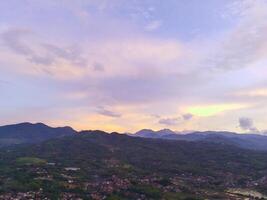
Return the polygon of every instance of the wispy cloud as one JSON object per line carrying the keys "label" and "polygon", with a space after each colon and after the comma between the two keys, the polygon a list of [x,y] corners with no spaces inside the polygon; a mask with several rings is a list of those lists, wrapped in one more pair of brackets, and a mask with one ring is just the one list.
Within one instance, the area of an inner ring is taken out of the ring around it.
{"label": "wispy cloud", "polygon": [[209,58],[209,62],[206,64],[210,65],[210,68],[214,70],[220,69],[229,70],[238,69],[246,67],[266,57],[267,42],[265,42],[266,37],[267,33],[267,23],[265,19],[267,18],[267,4],[260,0],[258,1],[239,1],[239,3],[235,5],[234,9],[235,17],[240,19],[238,23],[234,29],[230,30],[217,46],[217,51],[215,51],[214,56]]}
{"label": "wispy cloud", "polygon": [[[1,40],[7,48],[19,56],[23,56],[27,62],[28,60],[31,64],[35,65],[31,68],[39,68],[41,72],[51,75],[57,75],[57,69],[60,74],[67,68],[66,63],[67,63],[69,69],[73,68],[73,72],[77,67],[86,67],[87,63],[86,59],[81,55],[82,53],[80,49],[75,47],[60,47],[54,44],[42,43],[44,41],[38,41],[38,36],[32,31],[28,29],[12,28],[1,33]],[[26,68],[30,68],[30,64],[29,66]]]}
{"label": "wispy cloud", "polygon": [[117,117],[121,117],[121,114],[110,110],[108,110],[102,107],[99,107],[97,113],[98,113],[105,116],[119,118]]}
{"label": "wispy cloud", "polygon": [[1,34],[2,41],[3,41],[6,46],[16,53],[21,55],[30,56],[30,58],[33,53],[33,51],[27,44],[27,43],[24,38],[31,33],[31,31],[26,29],[10,29],[12,30],[8,30],[2,33]]}
{"label": "wispy cloud", "polygon": [[155,20],[153,21],[152,21],[148,24],[145,26],[145,30],[149,31],[153,31],[161,27],[162,23],[162,21],[160,20]]}
{"label": "wispy cloud", "polygon": [[234,93],[234,95],[244,97],[267,97],[267,88],[256,88],[254,89],[249,89],[245,91],[242,91],[244,90]]}

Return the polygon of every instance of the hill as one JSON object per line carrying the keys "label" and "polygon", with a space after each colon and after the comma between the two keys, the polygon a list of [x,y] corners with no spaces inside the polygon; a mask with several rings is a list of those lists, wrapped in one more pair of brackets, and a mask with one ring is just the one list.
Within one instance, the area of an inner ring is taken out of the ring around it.
{"label": "hill", "polygon": [[[109,134],[99,131],[84,131],[72,136],[54,139],[37,144],[21,147],[11,147],[1,152],[0,175],[2,179],[0,186],[5,195],[10,191],[24,191],[33,190],[39,187],[43,188],[44,195],[52,196],[56,199],[62,194],[70,194],[89,199],[96,199],[94,195],[111,199],[137,199],[143,197],[143,199],[231,199],[226,191],[230,189],[240,188],[259,191],[267,193],[266,183],[267,161],[266,153],[243,149],[227,144],[198,141],[193,142],[132,137],[115,133]],[[47,162],[43,166],[35,163]],[[20,165],[22,159],[24,166]]]}
{"label": "hill", "polygon": [[56,138],[60,137],[73,135],[76,131],[69,127],[63,127],[53,128],[41,123],[31,124],[33,123],[21,123],[19,124],[10,125],[2,126],[0,128],[0,146],[5,146],[17,144],[34,143],[36,143],[44,141],[52,138]]}

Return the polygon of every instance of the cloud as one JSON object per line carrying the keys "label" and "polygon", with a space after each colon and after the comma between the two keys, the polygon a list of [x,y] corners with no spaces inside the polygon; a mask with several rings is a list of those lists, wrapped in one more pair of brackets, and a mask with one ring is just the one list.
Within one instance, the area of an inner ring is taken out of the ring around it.
{"label": "cloud", "polygon": [[[58,107],[78,106],[87,107],[89,102],[95,106],[103,104],[104,108],[90,111],[98,117],[106,120],[115,121],[122,126],[142,126],[146,123],[152,126],[161,126],[160,124],[185,126],[189,129],[214,127],[223,128],[234,121],[230,116],[238,113],[242,116],[246,116],[247,105],[253,102],[259,102],[259,98],[251,99],[227,95],[246,87],[254,80],[260,82],[253,74],[246,71],[264,74],[264,71],[253,65],[266,58],[266,5],[256,0],[250,1],[252,5],[244,8],[240,5],[235,9],[239,16],[234,16],[228,21],[208,21],[190,14],[180,26],[174,25],[183,21],[177,21],[177,17],[184,16],[184,12],[177,12],[172,15],[165,16],[166,8],[171,7],[175,10],[183,9],[183,3],[176,4],[169,2],[163,7],[160,1],[155,2],[129,1],[111,2],[104,0],[82,1],[84,0],[63,2],[47,1],[28,4],[18,4],[12,14],[15,18],[7,21],[8,26],[1,29],[1,55],[0,68],[3,79],[6,74],[23,83],[25,90],[13,92],[18,98],[13,98],[17,104],[32,104],[32,97],[21,101],[22,97],[30,91],[31,86],[42,88],[40,92],[59,101],[50,103]],[[187,28],[204,24],[197,34],[203,34],[206,38],[194,37]],[[266,91],[258,90],[249,92],[248,96],[259,97],[266,96]],[[152,113],[157,113],[158,117],[141,120],[139,116],[147,116]],[[5,28],[25,24],[29,25],[28,29],[12,28]],[[21,15],[27,5],[31,7],[26,10],[33,10],[27,16]],[[125,120],[126,116],[134,114],[138,109],[138,114],[130,120]],[[129,15],[133,12],[137,14],[138,19],[134,20]],[[47,20],[40,19],[40,7]],[[81,11],[80,17],[74,16],[74,11]],[[172,113],[177,109],[181,110],[184,114]],[[43,97],[38,103],[43,104],[47,103]],[[215,123],[210,123],[213,118],[216,122],[221,121],[219,126]],[[220,112],[225,119],[217,120]],[[122,106],[126,108],[118,111],[117,106]],[[197,116],[214,116],[207,119]],[[209,69],[219,69],[216,74]],[[211,31],[215,25],[219,30]],[[203,7],[211,8],[208,3]],[[41,87],[40,83],[44,83],[45,87]],[[257,119],[261,117],[255,112]],[[86,125],[85,117],[81,117]],[[8,103],[9,97],[4,97]],[[235,71],[227,72],[234,69],[240,69]],[[69,94],[68,99],[63,95]],[[111,117],[103,117],[98,114]]]}
{"label": "cloud", "polygon": [[102,72],[106,71],[105,70],[104,64],[103,66],[101,63],[94,63],[93,66],[93,70],[95,71]]}
{"label": "cloud", "polygon": [[151,114],[148,116],[150,116],[157,119],[161,118],[160,115],[155,114]]}
{"label": "cloud", "polygon": [[54,58],[49,56],[45,56],[31,55],[30,58],[28,58],[29,61],[35,64],[48,66],[52,65],[55,61],[55,59]]}
{"label": "cloud", "polygon": [[25,36],[27,36],[32,32],[26,29],[11,29],[2,33],[1,36],[2,40],[6,46],[10,48],[11,50],[20,55],[30,56],[33,54],[33,50],[27,45],[25,39],[24,41]]}
{"label": "cloud", "polygon": [[182,116],[185,121],[191,120],[193,117],[193,115],[189,113],[185,114]]}
{"label": "cloud", "polygon": [[176,125],[180,123],[180,119],[178,118],[164,118],[162,119],[161,119],[157,122],[160,124],[171,126]]}
{"label": "cloud", "polygon": [[48,55],[54,59],[52,60],[60,59],[60,58],[65,60],[69,62],[74,65],[81,66],[86,66],[87,64],[87,63],[86,59],[81,56],[81,52],[79,48],[75,47],[62,48],[53,44],[43,44],[42,46],[46,51],[47,54],[50,54]]}
{"label": "cloud", "polygon": [[240,119],[239,117],[239,127],[243,130],[253,132],[259,132],[259,130],[255,127],[252,119],[250,118],[245,117],[241,117]]}
{"label": "cloud", "polygon": [[96,84],[98,89],[97,94],[101,93],[107,99],[120,103],[137,103],[156,102],[160,102],[173,99],[181,98],[182,94],[186,93],[186,89],[190,88],[192,92],[193,91],[197,82],[201,85],[202,78],[194,75],[180,74],[159,74],[148,68],[146,73],[134,75],[128,75],[109,77],[104,79],[98,80]]}
{"label": "cloud", "polygon": [[[34,40],[24,33],[20,36],[14,36],[17,42],[24,47],[23,55],[30,64],[26,66],[27,63],[22,67],[15,66],[19,72],[26,73],[29,71],[34,71],[43,75],[49,75],[55,79],[66,80],[77,80],[77,88],[83,87],[93,99],[96,96],[107,101],[120,103],[127,102],[138,103],[144,101],[157,101],[167,98],[176,98],[188,85],[191,86],[199,81],[198,74],[190,74],[180,73],[180,70],[184,71],[182,67],[178,66],[179,60],[184,58],[185,47],[179,41],[162,39],[150,38],[144,36],[140,36],[135,38],[120,39],[108,38],[104,40],[98,40],[90,44],[86,42],[80,48],[72,47],[65,45],[53,44],[46,41],[41,41],[38,35],[34,35]],[[17,54],[17,45],[7,46]],[[7,34],[17,29],[9,29],[4,33]],[[92,67],[83,67],[87,64]],[[26,43],[22,43],[25,39]]]}
{"label": "cloud", "polygon": [[251,97],[255,98],[256,97],[267,97],[267,88],[257,88],[255,89],[245,90],[235,93],[236,96],[240,96]]}
{"label": "cloud", "polygon": [[66,63],[72,67],[78,66],[80,67],[84,67],[87,65],[87,61],[82,55],[81,50],[77,47],[71,46],[73,47],[60,47],[59,45],[47,43],[43,43],[38,41],[38,36],[31,31],[27,29],[11,28],[1,33],[1,39],[4,45],[8,48],[14,53],[21,56],[24,56],[26,60],[35,65],[35,67],[39,67],[40,71],[47,72],[54,74],[56,68],[60,68],[62,63],[66,65]]}
{"label": "cloud", "polygon": [[119,113],[114,112],[106,109],[102,107],[99,107],[97,113],[105,116],[117,118],[121,117],[121,114]]}
{"label": "cloud", "polygon": [[266,2],[259,0],[253,1],[242,1],[237,4],[234,9],[238,16],[232,16],[239,19],[237,26],[233,30],[226,34],[225,33],[225,38],[221,39],[213,56],[209,57],[206,65],[209,65],[210,68],[214,70],[221,69],[226,70],[230,70],[244,68],[258,61],[266,56],[267,42],[266,44],[267,26],[267,6]]}
{"label": "cloud", "polygon": [[[179,117],[165,118],[161,118],[158,122],[159,124],[168,125],[170,126],[177,125],[183,122],[191,120],[193,117],[193,115],[189,113],[185,114],[183,114],[183,115]],[[154,116],[157,118],[159,118],[159,116]]]}
{"label": "cloud", "polygon": [[145,26],[145,30],[148,31],[153,31],[161,27],[162,23],[162,21],[160,20],[155,20],[153,21],[152,21],[148,24]]}
{"label": "cloud", "polygon": [[163,39],[165,40],[155,38],[151,38],[144,36],[139,36],[139,37],[124,39],[123,38],[117,39],[115,38],[103,41],[99,41],[99,43],[94,46],[91,45],[90,51],[97,55],[102,54],[102,58],[117,59],[121,61],[128,62],[125,64],[133,64],[137,65],[151,64],[157,66],[163,64],[172,63],[179,60],[184,54],[185,50],[183,44],[176,40],[171,40]]}

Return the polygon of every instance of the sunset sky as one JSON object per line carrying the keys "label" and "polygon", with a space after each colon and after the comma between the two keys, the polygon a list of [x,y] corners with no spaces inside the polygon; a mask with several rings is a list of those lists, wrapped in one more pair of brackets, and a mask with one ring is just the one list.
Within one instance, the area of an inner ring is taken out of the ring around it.
{"label": "sunset sky", "polygon": [[107,131],[134,132],[144,128],[159,129],[168,128],[179,131],[188,130],[224,130],[240,132],[262,132],[267,130],[267,0],[93,0],[9,0],[0,2],[0,125],[23,122],[42,122],[52,126],[63,126],[68,125],[78,130],[87,129],[99,129]]}

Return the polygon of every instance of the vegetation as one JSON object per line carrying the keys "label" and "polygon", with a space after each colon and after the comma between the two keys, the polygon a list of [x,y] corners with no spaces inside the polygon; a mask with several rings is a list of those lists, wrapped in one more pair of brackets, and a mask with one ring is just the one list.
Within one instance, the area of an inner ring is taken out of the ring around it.
{"label": "vegetation", "polygon": [[16,163],[19,165],[44,165],[46,164],[46,160],[34,157],[21,157],[16,159]]}
{"label": "vegetation", "polygon": [[192,142],[155,139],[136,138],[117,134],[108,134],[98,131],[94,132],[83,132],[78,135],[50,140],[42,143],[25,146],[10,147],[3,149],[0,154],[0,194],[5,196],[11,194],[19,195],[19,192],[27,192],[32,191],[31,198],[47,197],[51,199],[73,199],[77,198],[88,199],[98,199],[105,196],[109,199],[179,199],[183,200],[212,198],[217,199],[228,199],[227,190],[231,188],[247,188],[258,191],[264,194],[266,190],[267,155],[263,152],[242,149],[229,145],[204,142]]}

